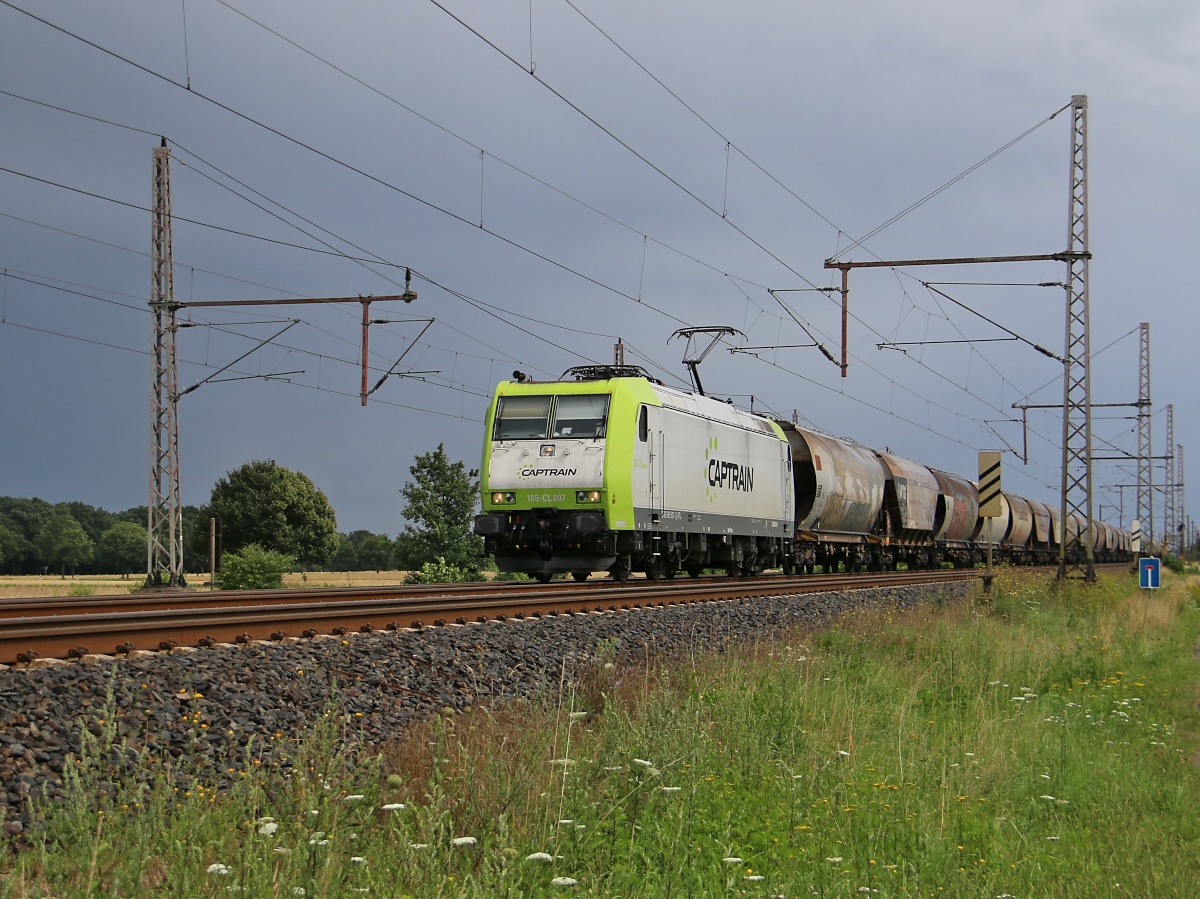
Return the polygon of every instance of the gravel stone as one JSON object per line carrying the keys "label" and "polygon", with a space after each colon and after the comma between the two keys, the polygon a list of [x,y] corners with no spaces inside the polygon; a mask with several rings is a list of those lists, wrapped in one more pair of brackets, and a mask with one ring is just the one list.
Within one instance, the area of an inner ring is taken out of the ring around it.
{"label": "gravel stone", "polygon": [[452,713],[480,703],[502,703],[532,696],[557,683],[563,664],[576,672],[597,662],[596,649],[602,642],[623,663],[699,650],[722,652],[736,643],[767,638],[789,627],[821,628],[847,610],[872,606],[912,607],[924,602],[954,602],[972,593],[973,581],[772,597],[541,618],[348,635],[344,638],[224,644],[192,652],[133,652],[127,660],[91,654],[81,661],[22,669],[0,667],[0,818],[8,835],[25,839],[31,826],[29,800],[63,800],[62,773],[70,757],[79,757],[82,733],[116,735],[109,761],[114,779],[136,772],[150,777],[156,769],[139,755],[170,761],[181,786],[193,778],[217,784],[255,758],[272,765],[276,749],[296,739],[329,710],[341,716],[354,743],[367,746],[401,738],[410,724],[438,713]]}

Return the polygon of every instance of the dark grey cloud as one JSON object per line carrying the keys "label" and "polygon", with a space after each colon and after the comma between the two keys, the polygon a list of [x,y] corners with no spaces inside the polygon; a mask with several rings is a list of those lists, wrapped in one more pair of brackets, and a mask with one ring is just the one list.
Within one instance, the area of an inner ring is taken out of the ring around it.
{"label": "dark grey cloud", "polygon": [[[681,346],[665,342],[679,322],[734,324],[756,345],[806,341],[764,289],[831,285],[823,260],[1084,92],[1090,96],[1093,345],[1098,349],[1148,319],[1153,324],[1155,408],[1175,401],[1177,441],[1200,448],[1187,394],[1195,322],[1189,292],[1200,45],[1195,10],[1184,3],[1108,3],[576,4],[741,149],[821,214],[790,197],[558,0],[532,3],[532,56],[539,76],[694,195],[690,196],[426,0],[351,6],[235,0],[229,3],[462,137],[456,138],[330,69],[213,0],[189,0],[186,63],[181,4],[116,2],[96,7],[13,0],[23,7],[193,89],[177,88],[0,6],[0,89],[164,134],[175,144],[174,213],[291,243],[319,244],[205,179],[200,157],[353,244],[502,310],[507,323],[419,279],[417,304],[379,315],[438,319],[405,363],[439,375],[387,382],[365,410],[358,406],[356,309],[303,311],[305,323],[238,368],[247,374],[304,369],[292,384],[251,380],[205,386],[182,400],[184,499],[200,503],[218,475],[254,456],[307,471],[334,501],[343,528],[399,529],[399,496],[412,456],[443,441],[455,457],[478,459],[486,394],[515,367],[552,377],[580,358],[608,359],[615,334],[677,376]],[[60,278],[64,287],[139,306],[149,290],[149,215],[0,172],[0,267],[8,268],[0,342],[0,493],[84,500],[116,509],[145,501],[149,367],[146,349],[150,323],[145,313],[15,280]],[[1035,403],[1060,399],[1054,363],[1016,343],[879,352],[877,342],[1000,335],[914,280],[1058,280],[1060,265],[854,273],[849,380],[810,348],[754,357],[717,353],[704,364],[711,387],[952,471],[971,472],[976,448],[1001,442],[985,428],[1040,384]],[[1068,124],[1065,114],[853,252],[856,258],[1058,251],[1066,239]],[[150,138],[0,96],[0,166],[139,205],[150,204]],[[176,222],[176,295],[198,299],[392,292],[380,269]],[[1061,353],[1062,293],[1050,289],[949,286],[941,289]],[[530,60],[530,3],[445,4],[522,65]],[[1010,467],[1012,488],[1045,499],[1057,481],[1059,425],[1053,413],[1034,413],[1031,465]],[[181,335],[181,381],[191,384],[250,347],[247,338],[196,327]],[[1095,399],[1111,402],[1136,398],[1136,339],[1126,338],[1095,361]],[[839,327],[835,303],[814,292],[781,294],[835,351]],[[402,323],[372,330],[373,366],[386,370],[421,327]],[[200,92],[446,211],[439,211],[205,102]],[[1099,436],[1132,449],[1132,421],[1097,422]],[[558,268],[479,229],[480,203],[485,227],[560,264]],[[514,165],[612,217],[608,219],[515,171]],[[15,216],[120,246],[130,253],[20,221]],[[1097,473],[1109,485],[1129,479],[1107,463]],[[209,321],[251,322],[251,316],[211,314]],[[1017,446],[1019,427],[995,424]],[[276,325],[232,327],[256,335]]]}

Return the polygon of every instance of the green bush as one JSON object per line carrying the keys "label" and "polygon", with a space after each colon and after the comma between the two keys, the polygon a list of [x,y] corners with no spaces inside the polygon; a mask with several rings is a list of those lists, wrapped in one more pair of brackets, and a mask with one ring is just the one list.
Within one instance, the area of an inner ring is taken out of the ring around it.
{"label": "green bush", "polygon": [[94,595],[94,589],[90,586],[86,584],[74,584],[68,591],[67,595],[72,596],[89,596]]}
{"label": "green bush", "polygon": [[1181,574],[1185,573],[1185,564],[1177,557],[1167,553],[1163,558],[1163,565],[1175,572]]}
{"label": "green bush", "polygon": [[456,583],[476,579],[472,574],[456,566],[447,564],[444,558],[440,557],[436,562],[427,562],[418,570],[409,571],[404,580],[406,584]]}
{"label": "green bush", "polygon": [[282,575],[296,566],[296,557],[272,550],[266,550],[257,544],[248,544],[241,551],[223,554],[220,576],[221,589],[272,589],[282,587]]}

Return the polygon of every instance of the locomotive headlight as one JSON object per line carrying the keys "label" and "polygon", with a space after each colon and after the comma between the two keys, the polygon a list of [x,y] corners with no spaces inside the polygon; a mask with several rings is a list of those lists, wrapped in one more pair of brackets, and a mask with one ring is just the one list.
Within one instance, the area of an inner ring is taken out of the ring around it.
{"label": "locomotive headlight", "polygon": [[513,492],[498,492],[491,493],[491,502],[496,505],[507,504],[512,504],[516,502],[516,494]]}
{"label": "locomotive headlight", "polygon": [[590,491],[578,491],[576,496],[577,502],[581,504],[588,503],[598,503],[602,501],[601,491],[596,490]]}
{"label": "locomotive headlight", "polygon": [[502,504],[504,501],[504,494],[501,492],[496,492],[492,494],[491,501],[495,504]]}

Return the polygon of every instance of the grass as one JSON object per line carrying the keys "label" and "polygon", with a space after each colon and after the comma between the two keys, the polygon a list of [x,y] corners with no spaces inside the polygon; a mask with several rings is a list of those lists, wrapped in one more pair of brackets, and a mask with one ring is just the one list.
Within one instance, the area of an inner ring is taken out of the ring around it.
{"label": "grass", "polygon": [[[402,897],[599,895],[620,896],[1193,896],[1200,881],[1200,774],[1195,765],[1197,664],[1192,653],[1200,618],[1195,582],[1175,575],[1156,594],[1138,593],[1130,577],[1104,576],[1099,586],[1047,589],[1045,579],[1007,571],[996,580],[994,603],[850,615],[828,631],[746,646],[719,656],[654,660],[640,667],[593,666],[573,689],[563,683],[540,703],[441,715],[377,756],[350,756],[354,723],[333,710],[281,773],[250,764],[224,784],[177,791],[166,776],[143,788],[106,784],[88,760],[79,764],[78,802],[50,815],[45,846],[18,854],[0,866],[2,896],[149,895],[398,896]],[[110,753],[102,737],[91,751]]]}

